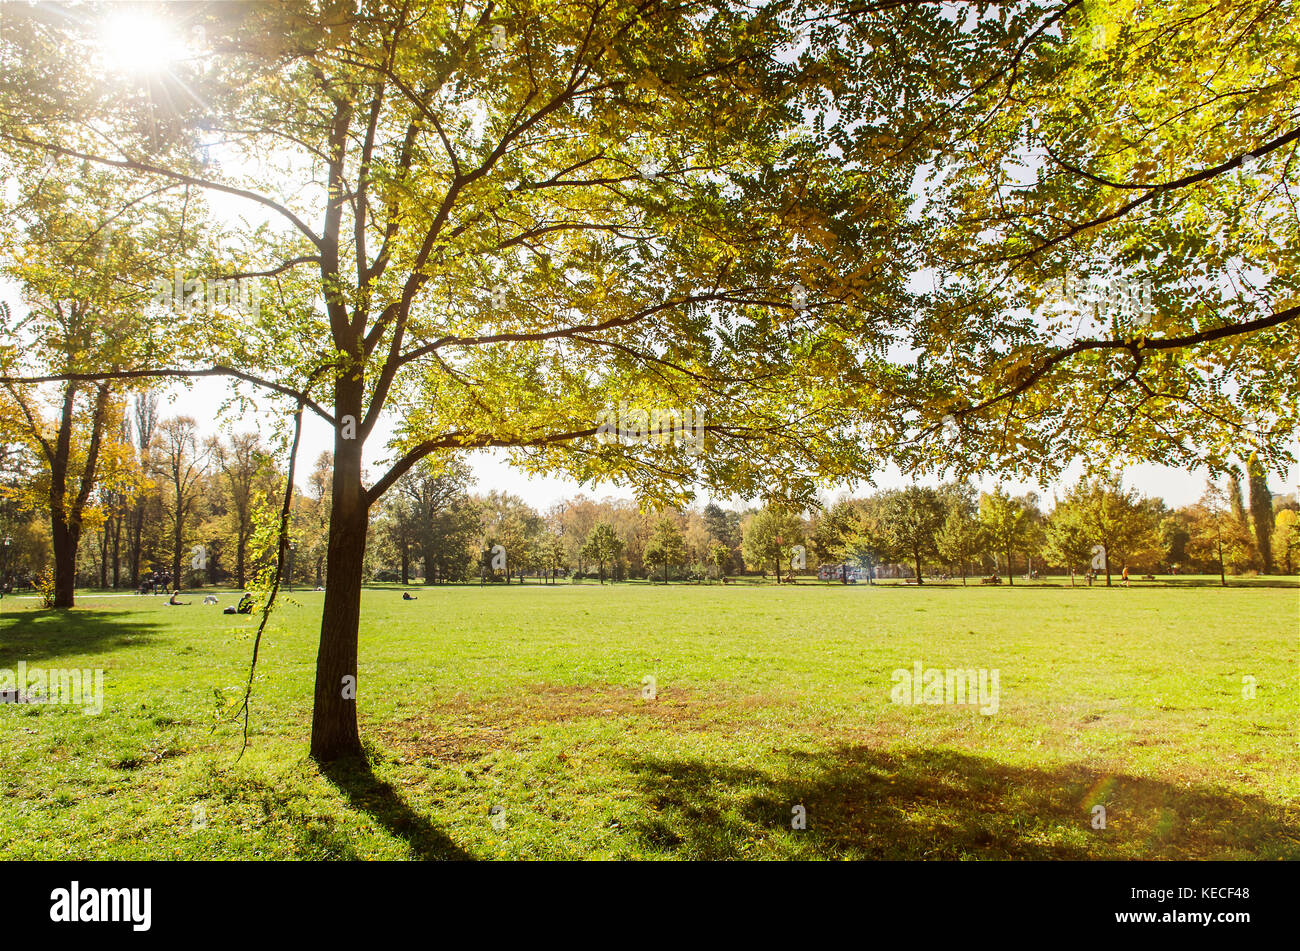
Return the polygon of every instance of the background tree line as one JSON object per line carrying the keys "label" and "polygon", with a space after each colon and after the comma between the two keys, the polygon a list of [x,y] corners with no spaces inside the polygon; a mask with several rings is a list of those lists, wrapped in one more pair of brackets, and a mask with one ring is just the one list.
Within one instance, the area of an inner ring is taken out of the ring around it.
{"label": "background tree line", "polygon": [[[559,579],[700,581],[747,575],[782,579],[815,575],[822,566],[850,566],[883,578],[962,578],[995,574],[1008,580],[1041,572],[1080,577],[1097,563],[1097,545],[1108,554],[1097,574],[1108,582],[1126,566],[1132,573],[1295,574],[1300,568],[1296,496],[1274,496],[1254,458],[1208,487],[1198,502],[1177,509],[1124,488],[1118,478],[1084,478],[1047,507],[1036,493],[981,492],[966,482],[883,490],[798,513],[771,507],[728,508],[717,504],[646,512],[633,501],[573,496],[540,511],[516,495],[498,491],[476,493],[465,461],[423,462],[404,476],[370,520],[365,574],[370,581],[414,583],[555,581]],[[204,438],[192,417],[160,417],[156,394],[139,392],[110,400],[97,472],[82,515],[85,534],[76,554],[76,585],[104,588],[137,588],[155,574],[168,573],[174,586],[247,585],[268,560],[255,541],[257,524],[271,518],[286,475],[271,448],[254,432]],[[50,466],[34,439],[8,447],[0,461],[0,528],[9,540],[2,568],[9,582],[32,583],[54,566]],[[325,585],[332,462],[328,451],[316,459],[292,505],[290,584]],[[79,483],[86,463],[83,453],[70,453],[68,477]]]}

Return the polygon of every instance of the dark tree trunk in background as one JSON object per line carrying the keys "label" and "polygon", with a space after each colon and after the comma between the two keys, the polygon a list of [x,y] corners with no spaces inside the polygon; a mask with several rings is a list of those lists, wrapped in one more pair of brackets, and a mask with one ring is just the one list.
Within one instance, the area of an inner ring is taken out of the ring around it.
{"label": "dark tree trunk in background", "polygon": [[100,533],[99,554],[99,586],[102,590],[108,587],[108,568],[109,540],[107,522]]}
{"label": "dark tree trunk in background", "polygon": [[113,577],[112,585],[115,590],[120,587],[121,575],[121,541],[123,522],[123,517],[120,513],[114,520],[113,545]]}
{"label": "dark tree trunk in background", "polygon": [[132,586],[138,588],[141,582],[140,573],[142,554],[142,539],[144,516],[144,504],[142,500],[136,507],[130,533],[131,537],[130,545],[131,549],[131,570],[130,574]]}

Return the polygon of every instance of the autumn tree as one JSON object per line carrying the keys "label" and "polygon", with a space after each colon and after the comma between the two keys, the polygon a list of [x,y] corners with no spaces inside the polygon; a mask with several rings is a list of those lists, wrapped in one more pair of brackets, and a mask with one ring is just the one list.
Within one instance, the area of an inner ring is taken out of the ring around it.
{"label": "autumn tree", "polygon": [[803,525],[796,515],[777,507],[767,507],[754,515],[742,525],[743,535],[742,546],[746,564],[765,573],[768,566],[772,567],[777,582],[780,583],[784,572],[788,571],[794,546],[803,542]]}
{"label": "autumn tree", "polygon": [[1279,566],[1284,574],[1295,574],[1300,563],[1300,530],[1296,509],[1287,509],[1277,513],[1273,537],[1273,554],[1275,566]]}
{"label": "autumn tree", "polygon": [[1228,492],[1209,481],[1205,492],[1193,511],[1191,546],[1192,554],[1217,566],[1221,584],[1226,587],[1226,569],[1228,565],[1248,564],[1251,556],[1251,540],[1248,531],[1233,512]]}
{"label": "autumn tree", "polygon": [[990,493],[981,493],[979,505],[979,521],[984,534],[994,552],[1003,554],[1005,558],[1008,584],[1014,584],[1013,553],[1020,543],[1026,528],[1027,516],[1022,503],[999,488]]}
{"label": "autumn tree", "polygon": [[981,530],[977,515],[977,509],[972,490],[968,484],[960,483],[947,488],[943,495],[943,517],[935,535],[935,544],[937,552],[950,567],[960,571],[963,585],[966,585],[970,560],[979,551]]}
{"label": "autumn tree", "polygon": [[676,520],[670,516],[664,516],[657,521],[644,551],[644,559],[649,566],[662,566],[664,583],[669,583],[669,567],[681,564],[686,554],[685,539]]}
{"label": "autumn tree", "polygon": [[711,544],[709,552],[710,556],[710,562],[720,580],[725,580],[727,568],[731,559],[731,548],[723,542],[716,541]]}
{"label": "autumn tree", "polygon": [[235,553],[235,583],[238,588],[245,587],[248,568],[248,548],[254,525],[254,514],[259,498],[265,498],[272,487],[267,479],[270,462],[268,451],[262,444],[257,433],[236,433],[224,441],[215,438],[209,442],[209,452],[219,474],[219,482],[226,499],[231,533],[233,537]]}
{"label": "autumn tree", "polygon": [[141,490],[136,496],[132,510],[129,536],[130,556],[130,578],[133,586],[139,586],[141,578],[141,563],[146,513],[149,506],[149,491],[152,487],[151,478],[155,467],[152,458],[153,438],[158,420],[157,412],[159,399],[156,393],[149,391],[133,393],[131,405],[131,416],[137,467],[141,474]]}
{"label": "autumn tree", "polygon": [[[187,531],[197,513],[202,484],[211,449],[200,441],[196,422],[193,417],[180,416],[167,419],[158,424],[154,439],[157,479],[166,487],[165,504],[170,530],[171,573],[174,586],[180,587],[182,579],[182,560],[186,552]],[[206,555],[199,558],[199,564],[206,564]]]}
{"label": "autumn tree", "polygon": [[[407,499],[409,516],[414,522],[414,537],[418,542],[424,562],[424,583],[431,586],[440,576],[445,579],[454,564],[459,571],[463,566],[468,538],[473,526],[468,518],[467,491],[473,480],[469,467],[461,459],[450,458],[438,460],[425,459],[411,469],[393,488]],[[519,558],[523,553],[524,545],[516,543],[512,557]]]}
{"label": "autumn tree", "polygon": [[1075,585],[1076,568],[1088,566],[1092,557],[1092,550],[1095,543],[1081,506],[1066,501],[1057,503],[1047,518],[1044,529],[1044,554],[1052,563],[1064,566],[1070,574],[1071,586]]}
{"label": "autumn tree", "polygon": [[1123,565],[1145,553],[1159,550],[1155,515],[1144,503],[1135,490],[1124,490],[1119,476],[1103,476],[1090,479],[1084,478],[1066,495],[1066,505],[1077,507],[1079,517],[1091,538],[1093,546],[1101,546],[1104,553],[1104,567],[1108,586],[1112,585],[1112,569],[1115,564]]}
{"label": "autumn tree", "polygon": [[581,551],[585,559],[599,563],[600,584],[605,584],[606,572],[606,563],[616,561],[625,546],[625,542],[619,538],[612,525],[605,520],[596,524],[582,546]]}
{"label": "autumn tree", "polygon": [[941,493],[936,489],[913,485],[893,493],[888,498],[885,514],[885,527],[894,546],[912,559],[917,585],[924,585],[922,559],[938,553],[937,539],[946,514]]}

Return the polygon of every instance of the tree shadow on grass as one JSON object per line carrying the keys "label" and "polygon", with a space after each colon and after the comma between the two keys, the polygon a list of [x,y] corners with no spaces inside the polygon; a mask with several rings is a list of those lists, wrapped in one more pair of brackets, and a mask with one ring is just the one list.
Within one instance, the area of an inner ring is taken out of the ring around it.
{"label": "tree shadow on grass", "polygon": [[140,615],[127,611],[84,610],[80,609],[61,610],[43,609],[0,615],[0,667],[13,669],[19,660],[31,664],[67,656],[108,653],[124,646],[146,646],[160,625],[150,621],[142,621]]}
{"label": "tree shadow on grass", "polygon": [[[1243,797],[1210,787],[1179,785],[1074,766],[1056,770],[1013,767],[990,758],[943,750],[885,751],[859,746],[841,746],[825,752],[774,751],[762,769],[681,759],[643,758],[627,764],[647,801],[632,825],[645,846],[653,851],[697,859],[745,858],[752,841],[762,841],[769,856],[772,836],[790,836],[775,852],[793,858],[916,859],[1119,859],[1300,858],[1300,828],[1281,806],[1257,797]],[[1094,806],[1105,806],[1106,829],[1093,829]],[[807,831],[792,831],[797,805],[803,807]]]}
{"label": "tree shadow on grass", "polygon": [[375,775],[368,761],[360,758],[323,765],[321,769],[326,778],[342,792],[351,806],[370,815],[391,834],[407,842],[418,858],[426,860],[469,860],[473,858],[427,818],[411,808],[392,784]]}

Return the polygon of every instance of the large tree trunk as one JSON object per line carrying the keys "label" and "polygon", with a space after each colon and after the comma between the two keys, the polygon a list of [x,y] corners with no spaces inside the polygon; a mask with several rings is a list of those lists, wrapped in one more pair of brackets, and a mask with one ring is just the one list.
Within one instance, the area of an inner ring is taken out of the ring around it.
{"label": "large tree trunk", "polygon": [[1007,575],[1008,585],[1014,585],[1014,579],[1012,561],[1012,553],[1009,548],[1006,553],[1007,563]]}
{"label": "large tree trunk", "polygon": [[921,571],[921,560],[919,550],[914,550],[914,560],[916,576],[916,582],[919,586],[924,584]]}
{"label": "large tree trunk", "polygon": [[[357,720],[359,614],[368,518],[368,507],[361,481],[361,440],[343,439],[340,432],[335,441],[335,464],[327,554],[327,578],[317,662],[310,756],[320,763],[362,756]],[[343,414],[351,402],[359,416],[360,393],[344,393],[350,381],[340,381],[337,404]]]}
{"label": "large tree trunk", "polygon": [[75,571],[80,526],[73,520],[73,513],[68,510],[66,493],[76,384],[69,384],[65,391],[57,440],[52,454],[49,458],[51,480],[49,494],[52,548],[54,556],[54,585],[55,593],[54,608],[69,608],[74,606]]}
{"label": "large tree trunk", "polygon": [[69,526],[63,518],[57,517],[52,520],[52,544],[54,557],[55,591],[54,608],[69,608],[74,606],[74,596],[77,553],[80,531],[79,526]]}

